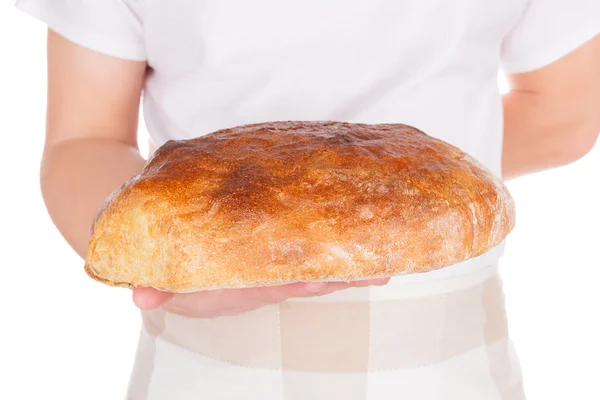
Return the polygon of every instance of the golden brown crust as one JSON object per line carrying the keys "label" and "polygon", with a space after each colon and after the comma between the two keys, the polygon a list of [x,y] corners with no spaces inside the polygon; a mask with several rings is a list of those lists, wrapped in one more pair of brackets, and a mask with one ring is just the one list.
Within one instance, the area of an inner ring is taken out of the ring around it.
{"label": "golden brown crust", "polygon": [[226,129],[191,140],[170,141],[158,149],[141,172],[109,197],[97,216],[86,260],[86,271],[91,277],[107,284],[130,287],[149,286],[176,292],[282,284],[297,281],[342,281],[428,271],[445,267],[482,254],[499,244],[513,228],[515,216],[512,198],[502,182],[474,159],[458,149],[409,126],[397,124],[368,125],[331,122],[272,122]]}

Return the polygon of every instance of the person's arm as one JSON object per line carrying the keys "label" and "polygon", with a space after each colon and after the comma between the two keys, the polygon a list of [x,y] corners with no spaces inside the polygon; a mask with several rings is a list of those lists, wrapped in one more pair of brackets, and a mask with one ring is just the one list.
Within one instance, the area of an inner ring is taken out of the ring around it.
{"label": "person's arm", "polygon": [[565,56],[546,66],[530,72],[512,74],[508,75],[510,90],[503,98],[504,108],[504,134],[502,175],[506,180],[522,175],[568,164],[580,159],[592,149],[600,133],[600,35]]}
{"label": "person's arm", "polygon": [[91,234],[90,227],[96,211],[111,192],[142,169],[145,161],[138,151],[137,142],[138,113],[147,63],[110,57],[74,44],[49,30],[47,47],[48,68],[47,129],[41,168],[41,190],[48,212],[61,234],[80,256],[84,257]]}
{"label": "person's arm", "polygon": [[[130,61],[116,58],[84,48],[50,31],[48,39],[48,98],[46,142],[41,167],[41,182],[42,194],[50,216],[60,232],[80,256],[84,257],[91,234],[90,229],[97,210],[109,194],[141,170],[145,163],[137,148],[137,127],[139,104],[145,77],[146,66],[144,62]],[[387,283],[387,279],[345,283],[329,283],[295,284],[273,287],[232,290],[222,290],[173,295],[150,288],[138,288],[133,291],[135,305],[143,309],[151,309],[162,306],[173,312],[196,317],[212,317],[227,314],[236,314],[293,297],[306,297],[321,295],[356,286],[379,285]]]}

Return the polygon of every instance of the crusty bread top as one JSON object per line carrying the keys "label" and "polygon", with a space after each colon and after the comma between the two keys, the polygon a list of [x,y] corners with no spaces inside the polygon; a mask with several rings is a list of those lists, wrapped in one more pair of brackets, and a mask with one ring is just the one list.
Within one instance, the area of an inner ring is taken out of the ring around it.
{"label": "crusty bread top", "polygon": [[406,125],[396,124],[369,125],[332,122],[270,122],[227,129],[190,140],[169,141],[157,150],[140,173],[109,196],[96,218],[84,268],[90,276],[109,285],[132,287],[148,286],[175,292],[273,285],[301,281],[343,281],[429,271],[445,267],[482,254],[499,244],[512,229],[515,218],[513,199],[500,180],[478,162],[457,148]]}

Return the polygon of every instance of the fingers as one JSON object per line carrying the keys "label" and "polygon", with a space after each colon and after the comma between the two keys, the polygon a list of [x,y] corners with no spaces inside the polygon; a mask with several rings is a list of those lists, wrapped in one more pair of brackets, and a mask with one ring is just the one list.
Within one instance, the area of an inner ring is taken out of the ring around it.
{"label": "fingers", "polygon": [[321,292],[327,288],[327,283],[325,282],[311,282],[303,285],[304,290],[305,290],[310,294],[316,294]]}
{"label": "fingers", "polygon": [[257,298],[262,304],[269,304],[278,303],[294,297],[306,297],[313,296],[323,291],[328,286],[324,283],[313,283],[307,284],[298,282],[279,286],[259,287],[256,288],[242,289],[246,293],[253,297]]}
{"label": "fingers", "polygon": [[135,288],[133,291],[133,300],[136,306],[142,310],[152,310],[160,307],[172,298],[175,294],[157,290],[157,289],[146,287],[148,288]]}
{"label": "fingers", "polygon": [[212,291],[204,291],[185,294],[176,294],[165,292],[152,288],[137,288],[133,290],[133,300],[136,306],[142,310],[152,310],[162,307],[174,313],[191,317],[210,317],[224,315],[233,315],[248,311],[268,304],[279,303],[291,298],[312,297],[326,295],[338,291],[354,287],[364,287],[374,285],[386,285],[390,278],[382,278],[380,279],[364,280],[349,282],[315,282],[303,283],[299,282],[280,286],[262,287],[239,289],[224,289]]}
{"label": "fingers", "polygon": [[230,296],[218,296],[224,292],[221,290],[214,291],[203,291],[187,293],[182,293],[176,294],[161,306],[169,312],[180,315],[193,318],[208,318],[223,315],[227,315],[227,309],[232,308]]}
{"label": "fingers", "polygon": [[321,296],[353,287],[365,287],[374,285],[379,286],[385,285],[389,282],[390,278],[379,278],[379,279],[352,281],[353,282],[321,282],[295,283],[281,286],[250,289],[251,290],[256,290],[262,301],[266,304],[281,302],[290,298],[307,297]]}
{"label": "fingers", "polygon": [[345,289],[353,287],[383,286],[389,282],[390,278],[379,278],[377,279],[365,280],[361,280],[346,282],[328,282],[324,288],[317,294],[321,294]]}
{"label": "fingers", "polygon": [[382,278],[367,280],[363,280],[351,282],[352,285],[357,287],[376,286],[381,286],[385,285],[389,282],[390,278],[386,278]]}

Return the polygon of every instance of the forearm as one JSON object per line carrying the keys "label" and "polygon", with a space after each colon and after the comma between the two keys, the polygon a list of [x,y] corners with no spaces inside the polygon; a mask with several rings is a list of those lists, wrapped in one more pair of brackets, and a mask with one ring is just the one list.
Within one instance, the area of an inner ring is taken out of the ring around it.
{"label": "forearm", "polygon": [[60,232],[66,240],[80,256],[84,257],[90,236],[90,229],[95,213],[110,193],[141,170],[145,162],[138,149],[121,142],[103,139],[93,139],[71,139],[53,145],[46,149],[41,165],[41,188],[43,197],[50,216]]}
{"label": "forearm", "polygon": [[590,110],[587,104],[573,106],[569,108],[562,106],[557,102],[548,101],[543,97],[535,93],[523,92],[510,92],[504,96],[504,138],[502,159],[503,163],[502,172],[503,178],[509,179],[522,175],[568,164],[577,160],[586,154],[593,146],[598,137],[599,125],[598,117],[600,113],[596,110]]}

